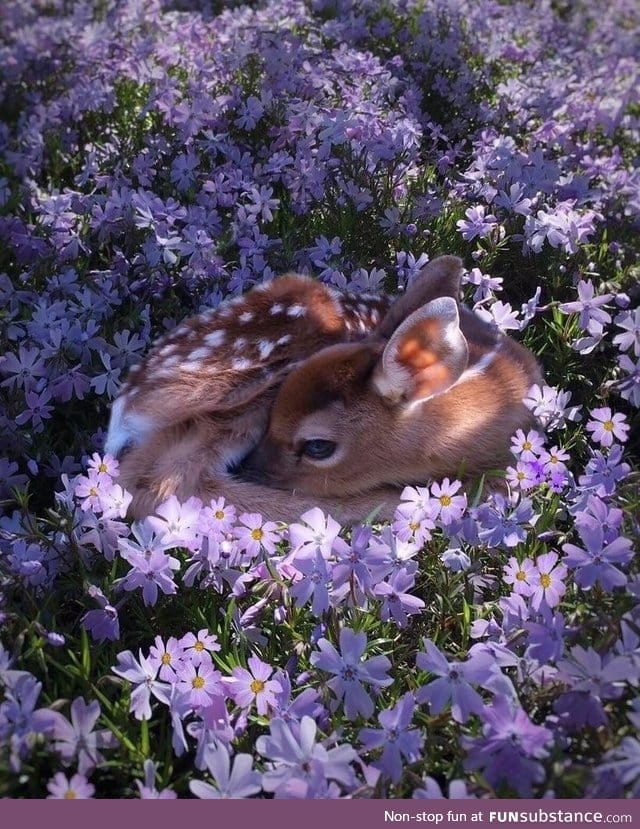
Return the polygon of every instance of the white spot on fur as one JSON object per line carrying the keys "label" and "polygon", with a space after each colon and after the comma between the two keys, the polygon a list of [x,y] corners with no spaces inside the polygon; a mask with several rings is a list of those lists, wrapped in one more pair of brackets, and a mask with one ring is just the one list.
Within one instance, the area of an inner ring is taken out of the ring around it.
{"label": "white spot on fur", "polygon": [[285,345],[291,341],[292,339],[292,335],[288,334],[284,335],[277,340],[277,345]]}
{"label": "white spot on fur", "polygon": [[277,344],[276,342],[260,339],[257,343],[260,359],[264,360],[264,359],[268,358],[272,351],[273,351]]}
{"label": "white spot on fur", "polygon": [[254,314],[253,313],[249,311],[245,311],[239,315],[239,321],[243,324],[245,324],[249,322],[254,318]]}
{"label": "white spot on fur", "polygon": [[247,347],[248,342],[245,337],[238,337],[233,341],[233,346],[235,350],[241,350]]}
{"label": "white spot on fur", "polygon": [[126,411],[126,401],[121,397],[114,402],[112,407],[107,437],[105,444],[105,451],[117,458],[124,447],[131,443],[138,444],[149,434],[153,427],[153,420],[147,416]]}
{"label": "white spot on fur", "polygon": [[242,358],[234,358],[231,363],[231,365],[234,370],[241,371],[247,370],[253,367],[254,363],[248,359]]}
{"label": "white spot on fur", "polygon": [[287,316],[294,318],[300,317],[304,316],[306,312],[306,308],[299,304],[293,304],[287,311]]}
{"label": "white spot on fur", "polygon": [[269,313],[274,316],[280,314],[284,312],[284,306],[280,303],[274,303],[271,307]]}
{"label": "white spot on fur", "polygon": [[204,337],[204,341],[208,346],[213,347],[221,345],[224,341],[226,336],[225,332],[222,330],[218,330],[211,332]]}
{"label": "white spot on fur", "polygon": [[168,344],[161,348],[157,353],[161,356],[165,356],[170,354],[175,351],[179,347],[175,344]]}
{"label": "white spot on fur", "polygon": [[201,347],[191,352],[188,358],[189,362],[200,361],[210,356],[210,348],[206,347]]}

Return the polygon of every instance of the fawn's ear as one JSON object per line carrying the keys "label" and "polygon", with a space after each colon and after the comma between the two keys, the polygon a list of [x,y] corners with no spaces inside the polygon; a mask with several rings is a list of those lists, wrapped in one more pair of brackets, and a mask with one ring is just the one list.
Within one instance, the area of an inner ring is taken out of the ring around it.
{"label": "fawn's ear", "polygon": [[203,407],[210,413],[218,412],[227,413],[249,405],[257,398],[278,386],[290,371],[300,363],[294,362],[271,366],[267,369],[250,373],[239,382],[236,376],[235,382],[223,386],[218,377],[215,399],[202,400]]}
{"label": "fawn's ear", "polygon": [[457,381],[468,364],[468,347],[466,339],[460,330],[458,304],[452,297],[440,297],[429,302],[407,317],[392,334],[373,375],[373,388],[383,397],[392,402],[416,403],[424,401],[445,391]]}
{"label": "fawn's ear", "polygon": [[429,302],[439,297],[450,297],[457,302],[459,298],[462,269],[462,262],[458,257],[448,255],[439,257],[429,262],[420,272],[406,291],[394,301],[375,333],[386,339],[390,337],[403,320]]}

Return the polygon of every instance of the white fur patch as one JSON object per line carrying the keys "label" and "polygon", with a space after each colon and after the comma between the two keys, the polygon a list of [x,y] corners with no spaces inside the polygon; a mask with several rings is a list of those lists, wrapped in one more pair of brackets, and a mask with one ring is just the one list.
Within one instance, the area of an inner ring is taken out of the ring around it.
{"label": "white fur patch", "polygon": [[306,311],[305,307],[299,304],[293,304],[287,311],[287,316],[294,318],[300,317],[305,315]]}
{"label": "white fur patch", "polygon": [[245,324],[249,322],[254,318],[254,314],[253,313],[249,311],[244,311],[246,312],[241,313],[238,318],[241,323]]}
{"label": "white fur patch", "polygon": [[232,360],[231,365],[234,370],[241,371],[247,370],[253,367],[254,363],[248,359],[242,358],[236,358]]}
{"label": "white fur patch", "polygon": [[216,330],[211,332],[204,337],[204,341],[208,346],[213,347],[221,345],[224,341],[226,336],[225,332],[222,330]]}
{"label": "white fur patch", "polygon": [[291,341],[292,339],[292,335],[288,334],[284,335],[277,340],[277,345],[285,345]]}
{"label": "white fur patch", "polygon": [[280,314],[284,312],[284,306],[280,303],[274,303],[271,307],[269,311],[270,315],[275,315],[273,316]]}
{"label": "white fur patch", "polygon": [[190,353],[188,358],[189,362],[198,362],[210,356],[210,347],[200,347]]}
{"label": "white fur patch", "polygon": [[138,445],[153,430],[153,420],[147,416],[126,411],[126,401],[121,396],[113,403],[105,446],[106,452],[117,458],[124,447],[130,444]]}
{"label": "white fur patch", "polygon": [[277,343],[272,341],[260,339],[257,343],[260,359],[264,360],[264,359],[268,358],[271,353],[277,345]]}

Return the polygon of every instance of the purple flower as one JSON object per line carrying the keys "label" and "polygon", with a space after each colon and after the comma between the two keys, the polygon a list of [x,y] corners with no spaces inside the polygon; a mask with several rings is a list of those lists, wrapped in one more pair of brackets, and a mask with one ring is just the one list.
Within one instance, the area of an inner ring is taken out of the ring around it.
{"label": "purple flower", "polygon": [[322,792],[328,780],[336,781],[349,790],[356,786],[357,780],[351,763],[357,759],[357,752],[350,746],[341,744],[329,749],[316,742],[317,725],[311,717],[304,715],[299,723],[288,723],[277,717],[270,722],[270,735],[257,737],[256,750],[270,762],[263,775],[262,784],[265,791],[274,793],[276,797],[287,797],[308,798]]}
{"label": "purple flower", "polygon": [[67,720],[61,713],[56,712],[53,732],[54,746],[66,764],[77,758],[79,774],[86,774],[103,761],[103,756],[98,749],[115,747],[116,743],[114,735],[107,729],[97,731],[93,730],[100,715],[100,706],[96,699],[87,704],[82,697],[77,697],[71,704],[71,721]]}
{"label": "purple flower", "polygon": [[536,571],[532,574],[531,595],[531,606],[535,609],[539,609],[543,601],[551,608],[557,605],[566,591],[563,581],[567,573],[566,565],[558,562],[558,554],[554,551],[537,556],[535,563]]}
{"label": "purple flower", "polygon": [[512,556],[504,567],[504,582],[511,585],[514,593],[524,596],[531,596],[532,588],[531,583],[536,572],[536,568],[534,564],[529,558],[525,558],[521,563],[516,558]]}
{"label": "purple flower", "polygon": [[632,469],[628,464],[622,461],[623,450],[620,445],[614,444],[607,456],[597,450],[592,455],[585,469],[585,474],[577,478],[581,487],[589,489],[600,498],[611,495],[615,492],[618,482],[626,477]]}
{"label": "purple flower", "polygon": [[331,579],[326,561],[317,547],[313,554],[303,557],[296,557],[294,565],[300,576],[288,590],[299,607],[305,605],[311,598],[312,602],[311,610],[313,614],[319,618],[329,607],[329,591],[331,587]]}
{"label": "purple flower", "polygon": [[522,797],[531,797],[533,783],[541,783],[544,779],[544,770],[539,760],[547,757],[553,734],[544,727],[533,724],[522,708],[513,706],[506,698],[497,695],[492,706],[485,709],[482,714],[483,726],[483,736],[476,738],[463,738],[462,743],[468,752],[464,768],[479,769],[493,787],[503,783],[511,787]]}
{"label": "purple flower", "polygon": [[621,442],[627,441],[628,433],[630,428],[626,421],[625,415],[618,413],[612,414],[610,407],[593,408],[590,413],[593,419],[586,424],[586,430],[592,433],[592,439],[601,445],[607,447],[611,447],[615,437]]}
{"label": "purple flower", "polygon": [[175,637],[169,637],[165,643],[161,636],[156,636],[153,644],[150,648],[148,661],[153,670],[157,671],[160,679],[165,682],[174,682],[179,671],[183,665],[184,645]]}
{"label": "purple flower", "polygon": [[144,772],[144,783],[139,780],[134,781],[138,787],[139,793],[141,799],[176,799],[177,795],[173,790],[166,788],[158,791],[155,784],[155,778],[157,763],[150,759],[146,759],[143,764]]}
{"label": "purple flower", "polygon": [[401,627],[405,627],[408,622],[408,617],[421,612],[425,605],[425,601],[406,592],[415,586],[415,576],[404,570],[398,570],[392,574],[387,581],[380,583],[373,588],[373,595],[383,600],[380,614],[383,621],[387,621],[392,618]]}
{"label": "purple flower", "polygon": [[12,685],[5,690],[4,700],[0,705],[0,741],[9,748],[9,757],[11,769],[16,773],[20,771],[21,761],[25,759],[31,750],[38,734],[51,735],[57,720],[57,713],[47,708],[34,709],[43,686],[31,674],[16,671]]}
{"label": "purple flower", "polygon": [[112,668],[112,672],[122,677],[135,686],[131,692],[130,710],[138,720],[147,720],[151,718],[151,707],[150,703],[152,694],[158,699],[164,700],[164,691],[168,688],[167,684],[157,680],[157,667],[153,667],[148,659],[139,651],[138,661],[130,650],[117,654],[118,664]]}
{"label": "purple flower", "polygon": [[450,702],[452,715],[456,722],[463,723],[467,721],[472,713],[479,714],[484,708],[484,702],[471,683],[487,687],[496,679],[496,669],[491,659],[485,653],[470,657],[466,662],[449,662],[432,641],[426,638],[422,640],[426,652],[419,652],[416,657],[417,667],[439,677],[419,688],[416,697],[419,703],[429,702],[431,716],[437,716]]}
{"label": "purple flower", "polygon": [[221,645],[217,642],[217,635],[209,633],[208,629],[204,628],[199,630],[197,635],[190,632],[184,635],[179,641],[179,645],[183,652],[183,656],[191,661],[191,663],[197,666],[204,661],[211,661],[211,653],[221,650]]}
{"label": "purple flower", "polygon": [[[145,605],[153,605],[157,602],[159,588],[166,596],[177,593],[177,587],[173,579],[172,571],[180,569],[180,563],[178,559],[169,555],[158,549],[152,550],[148,556],[125,549],[121,551],[121,556],[133,566],[125,577],[119,580],[118,584],[121,589],[131,591],[141,588]],[[122,547],[122,538],[120,542]]]}
{"label": "purple flower", "polygon": [[381,758],[374,764],[394,783],[398,783],[402,776],[404,766],[403,761],[410,763],[419,760],[424,738],[418,729],[410,728],[415,707],[415,702],[412,694],[406,693],[394,707],[380,712],[378,719],[382,729],[364,728],[360,730],[358,737],[365,750],[370,751],[377,748],[383,747]]}
{"label": "purple flower", "polygon": [[243,708],[248,708],[255,702],[258,715],[267,716],[270,708],[274,710],[277,706],[276,694],[282,690],[279,681],[269,679],[273,672],[274,668],[256,657],[252,655],[247,662],[249,670],[239,667],[233,668],[232,677],[228,678],[230,694],[238,705]]}
{"label": "purple flower", "polygon": [[450,526],[453,522],[461,519],[467,505],[467,499],[465,494],[457,495],[456,494],[463,484],[457,480],[450,482],[449,478],[445,478],[440,482],[434,482],[431,486],[431,492],[433,496],[437,501],[439,505],[437,516],[445,526]]}
{"label": "purple flower", "polygon": [[562,546],[566,554],[564,562],[567,566],[576,568],[574,576],[576,583],[583,588],[588,589],[598,583],[603,590],[610,591],[625,584],[628,578],[614,565],[618,564],[627,565],[633,557],[632,543],[630,539],[619,537],[605,544],[603,527],[598,519],[583,513],[578,528],[585,549],[569,543]]}
{"label": "purple flower", "polygon": [[470,241],[477,237],[481,238],[488,235],[497,223],[497,219],[494,215],[490,214],[485,215],[485,209],[482,205],[470,208],[465,211],[466,220],[457,220],[456,225],[462,236],[465,241]]}
{"label": "purple flower", "polygon": [[314,508],[301,515],[304,524],[293,523],[289,528],[289,541],[291,549],[297,559],[303,556],[312,556],[316,550],[320,551],[324,558],[329,558],[335,545],[339,548],[347,548],[347,544],[337,537],[341,527],[331,516],[327,516],[318,508]]}
{"label": "purple flower", "polygon": [[93,784],[89,783],[85,775],[81,773],[73,774],[70,779],[62,772],[57,772],[54,776],[47,784],[47,789],[50,793],[46,799],[88,799],[93,797],[95,793],[95,788]]}
{"label": "purple flower", "polygon": [[214,669],[211,661],[203,661],[197,666],[189,661],[180,665],[178,669],[176,687],[178,692],[185,695],[192,707],[199,708],[209,705],[214,697],[225,696],[225,692],[222,682],[222,674]]}
{"label": "purple flower", "polygon": [[99,643],[107,640],[114,641],[120,637],[119,619],[117,609],[110,604],[107,598],[100,589],[93,585],[90,585],[87,590],[88,594],[101,606],[101,610],[94,610],[88,611],[81,617],[81,623],[84,628],[91,633],[92,638]]}
{"label": "purple flower", "polygon": [[595,292],[593,284],[591,280],[586,281],[580,280],[577,286],[579,301],[560,304],[558,309],[565,314],[576,313],[580,314],[579,324],[582,329],[588,329],[592,321],[605,325],[611,321],[610,315],[606,312],[601,310],[601,306],[605,305],[613,298],[613,294],[606,294],[599,296],[595,296]]}
{"label": "purple flower", "polygon": [[312,652],[310,659],[312,665],[335,676],[326,683],[339,700],[343,700],[345,714],[348,719],[355,719],[359,714],[367,719],[373,714],[374,703],[363,687],[365,683],[377,688],[385,687],[394,681],[385,674],[392,666],[386,656],[377,656],[364,660],[362,658],[368,641],[364,632],[357,633],[347,627],[340,631],[340,652],[324,637],[318,641],[319,652]]}
{"label": "purple flower", "polygon": [[191,780],[189,784],[191,792],[199,798],[212,799],[237,799],[250,797],[261,791],[261,776],[258,772],[253,770],[253,757],[249,754],[236,754],[233,759],[233,767],[231,763],[231,756],[228,748],[223,743],[216,743],[206,750],[205,755],[206,766],[213,780],[213,785],[202,780]]}

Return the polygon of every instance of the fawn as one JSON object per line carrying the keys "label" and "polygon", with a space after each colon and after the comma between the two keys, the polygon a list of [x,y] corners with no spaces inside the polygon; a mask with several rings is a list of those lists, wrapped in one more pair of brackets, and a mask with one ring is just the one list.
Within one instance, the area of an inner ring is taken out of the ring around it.
{"label": "fawn", "polygon": [[156,342],[141,364],[132,368],[113,405],[105,449],[120,461],[120,482],[133,494],[131,513],[138,518],[150,513],[156,504],[173,494],[182,500],[194,495],[206,500],[222,495],[240,510],[291,521],[315,505],[347,521],[363,517],[378,504],[392,502],[396,493],[381,491],[370,497],[356,497],[344,505],[338,500],[306,499],[257,484],[237,480],[232,473],[233,466],[248,454],[265,431],[269,413],[279,382],[299,363],[328,345],[364,338],[381,319],[391,302],[386,295],[341,293],[307,277],[288,274],[188,320]]}
{"label": "fawn", "polygon": [[332,345],[308,358],[285,377],[273,403],[266,433],[241,464],[241,473],[249,480],[309,496],[347,499],[381,487],[424,483],[426,479],[456,475],[475,476],[507,463],[512,433],[533,424],[533,417],[522,401],[528,389],[542,378],[534,355],[459,304],[461,261],[448,255],[428,264],[404,295],[398,298],[369,337],[360,342]]}
{"label": "fawn", "polygon": [[303,276],[288,275],[258,288],[218,309],[193,318],[159,341],[125,385],[113,408],[105,449],[121,459],[121,480],[134,496],[132,511],[141,516],[172,493],[183,499],[195,495],[205,500],[221,495],[241,509],[289,521],[315,505],[346,521],[358,520],[383,505],[382,516],[390,515],[402,486],[461,472],[471,476],[496,467],[508,459],[510,435],[533,421],[522,400],[530,386],[540,381],[540,369],[532,354],[458,304],[462,262],[447,255],[429,262],[406,292],[391,303],[386,296],[345,296]]}

